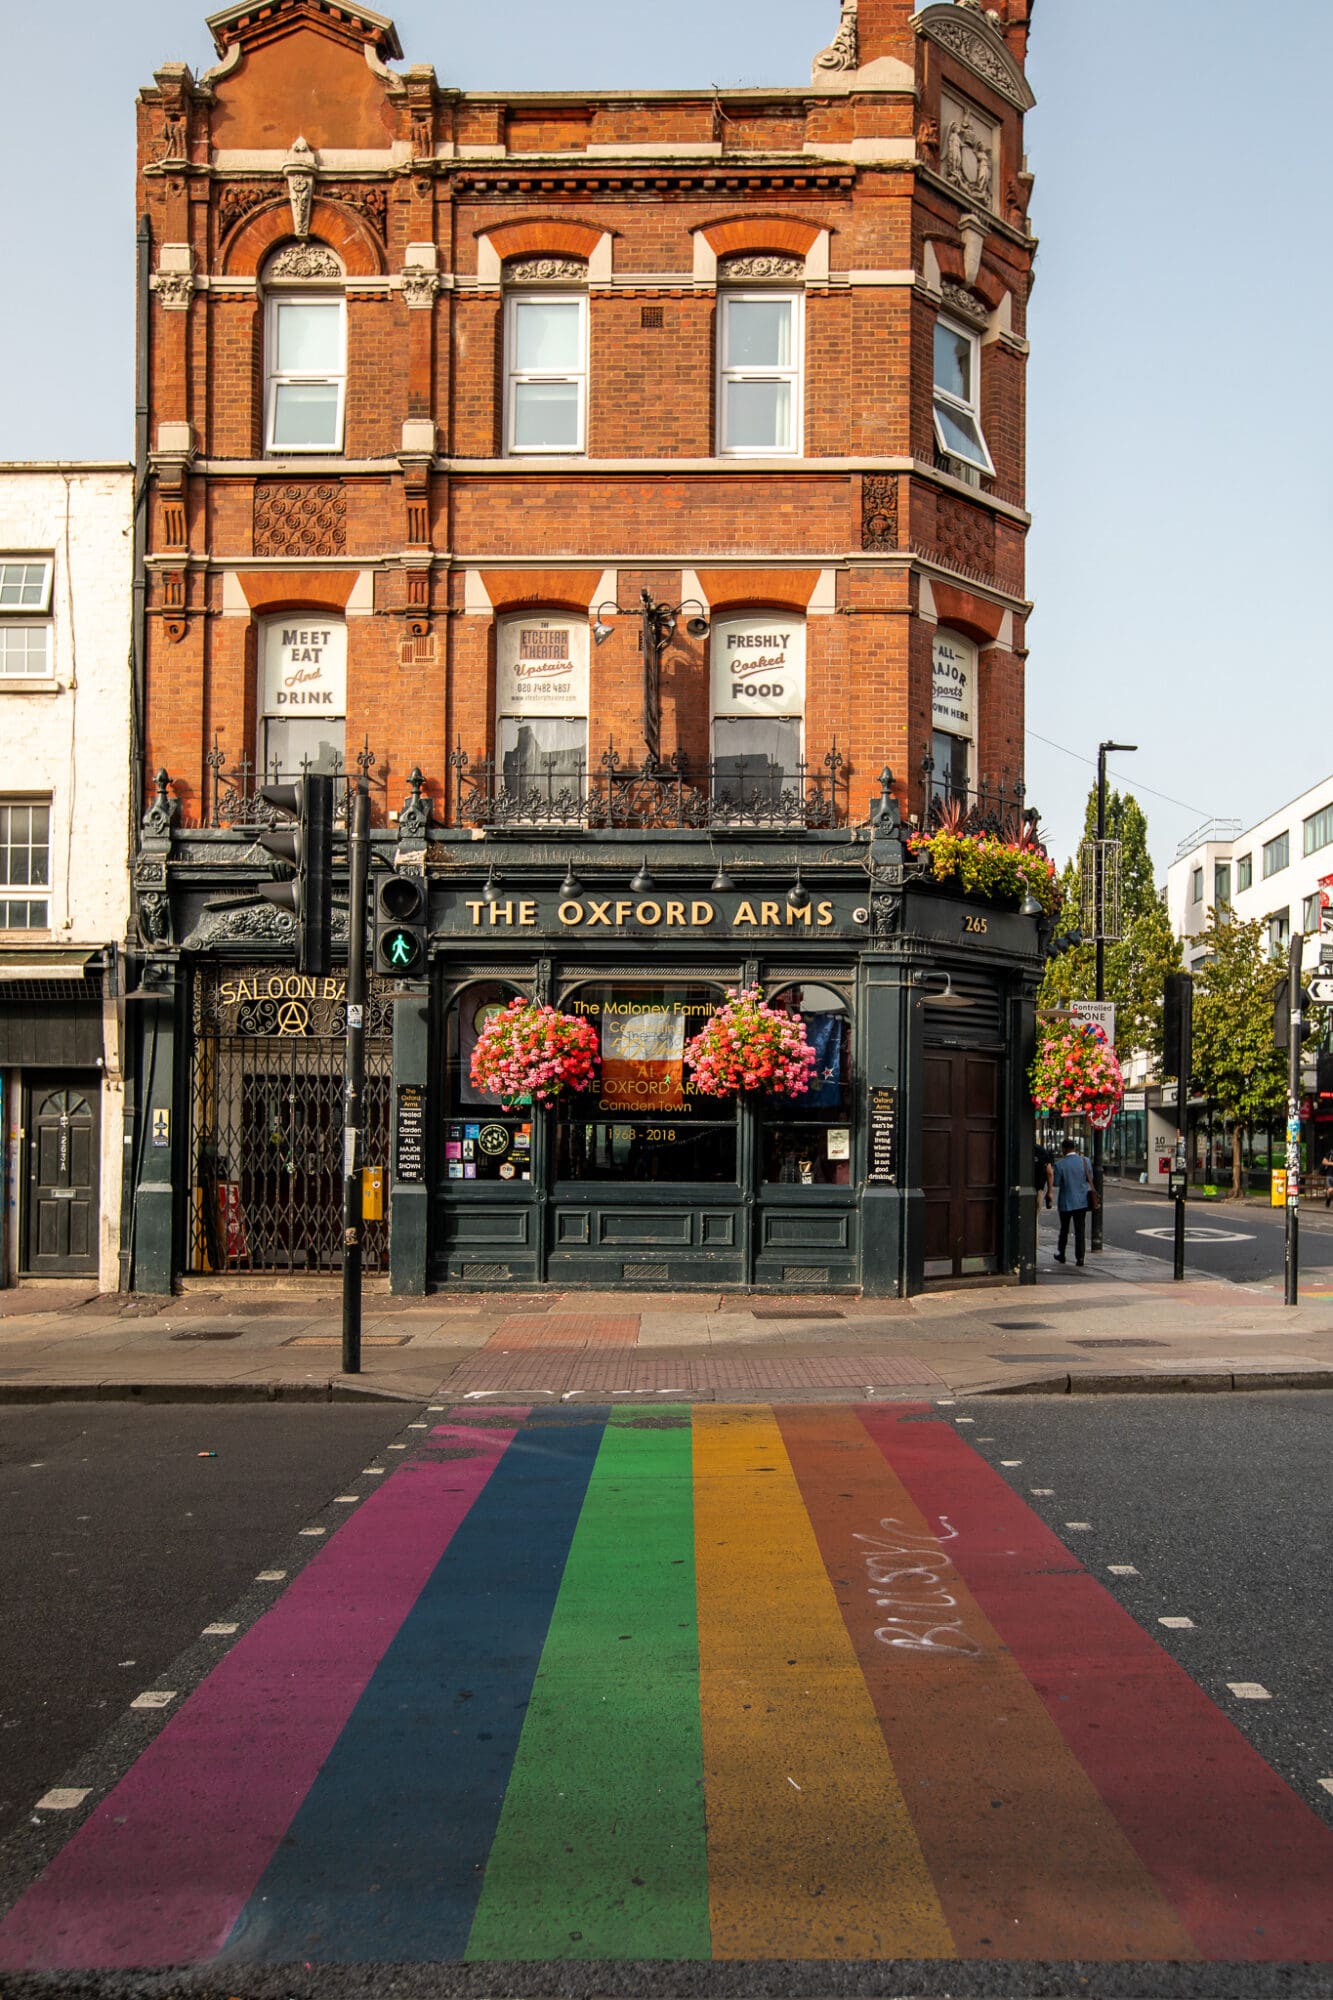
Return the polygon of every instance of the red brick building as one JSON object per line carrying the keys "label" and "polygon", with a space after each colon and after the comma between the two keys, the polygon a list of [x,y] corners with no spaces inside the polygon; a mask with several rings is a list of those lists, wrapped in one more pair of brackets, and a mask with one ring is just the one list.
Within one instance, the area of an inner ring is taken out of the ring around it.
{"label": "red brick building", "polygon": [[[461,93],[403,56],[386,17],[324,0],[263,0],[210,18],[220,62],[202,79],[168,64],[139,98],[144,436],[148,465],[140,655],[145,772],[166,771],[138,867],[140,921],[156,996],[141,1014],[177,1137],[143,1159],[141,1277],[336,1259],[336,1165],[324,1167],[337,1103],[337,994],[298,991],[283,917],[258,899],[258,773],[366,769],[382,859],[426,875],[433,942],[428,990],[376,1002],[372,1155],[387,1154],[395,1089],[424,1093],[425,1163],[394,1176],[391,1225],[370,1247],[406,1289],[442,1282],[917,1287],[926,1276],[1026,1267],[1031,1251],[1022,1070],[1039,942],[1031,916],[977,916],[919,882],[901,834],[941,805],[1012,811],[1023,775],[1025,320],[1033,252],[1022,136],[1029,2],[846,0],[807,85],[759,90]],[[609,1086],[571,1117],[504,1115],[470,1089],[466,1057],[477,1019],[512,992],[535,992],[597,1021],[608,1065],[624,1018],[668,1075],[647,1122]],[[800,1117],[700,1103],[680,1082],[678,1043],[726,985],[755,978],[794,997],[831,1052],[820,1100]],[[930,1006],[938,969],[972,1008]]]}

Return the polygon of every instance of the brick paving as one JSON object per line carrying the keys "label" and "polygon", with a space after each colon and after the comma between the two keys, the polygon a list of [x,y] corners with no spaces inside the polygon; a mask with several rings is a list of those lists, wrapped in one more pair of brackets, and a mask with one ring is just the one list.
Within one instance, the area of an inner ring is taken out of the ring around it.
{"label": "brick paving", "polygon": [[581,1350],[624,1347],[631,1348],[637,1344],[640,1323],[638,1314],[601,1315],[579,1314],[512,1314],[505,1317],[487,1343],[487,1350]]}
{"label": "brick paving", "polygon": [[752,1357],[732,1351],[692,1351],[676,1356],[658,1351],[651,1357],[630,1352],[579,1356],[540,1352],[499,1354],[489,1348],[460,1362],[441,1384],[441,1393],[451,1397],[467,1393],[659,1393],[673,1388],[682,1394],[732,1391],[760,1395],[766,1390],[842,1389],[857,1394],[876,1388],[941,1387],[945,1379],[933,1366],[913,1356],[766,1353]]}

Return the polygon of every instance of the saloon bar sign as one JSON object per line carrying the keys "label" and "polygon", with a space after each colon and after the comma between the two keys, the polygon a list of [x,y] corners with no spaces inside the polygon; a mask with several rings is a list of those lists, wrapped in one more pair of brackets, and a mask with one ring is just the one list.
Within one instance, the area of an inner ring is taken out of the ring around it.
{"label": "saloon bar sign", "polygon": [[346,625],[341,619],[303,612],[271,620],[265,628],[263,679],[264,712],[267,716],[297,719],[342,718],[346,709],[347,657]]}

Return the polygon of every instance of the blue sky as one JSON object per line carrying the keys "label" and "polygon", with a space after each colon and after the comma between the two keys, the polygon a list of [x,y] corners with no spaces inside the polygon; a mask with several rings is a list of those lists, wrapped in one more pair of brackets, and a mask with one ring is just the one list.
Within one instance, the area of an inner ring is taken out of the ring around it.
{"label": "blue sky", "polygon": [[[1039,101],[1027,130],[1041,247],[1031,326],[1029,591],[1038,606],[1030,628],[1028,789],[1060,857],[1077,841],[1095,747],[1102,738],[1138,743],[1138,755],[1112,761],[1144,803],[1160,873],[1183,835],[1212,814],[1254,820],[1333,770],[1328,629],[1332,425],[1321,357],[1329,348],[1329,161],[1323,87],[1333,67],[1333,3],[1295,0],[1272,12],[1232,0],[1037,0],[1030,73]],[[0,326],[0,459],[128,457],[132,430],[133,97],[163,60],[212,61],[203,10],[172,0],[64,0],[64,5],[10,12],[0,84],[0,264],[9,278]],[[408,61],[432,61],[441,79],[467,88],[800,83],[836,26],[837,0],[672,0],[670,38],[641,5],[588,0],[572,14],[543,0],[513,0],[501,10],[411,2],[393,10]],[[1298,329],[1312,374],[1287,369]]]}

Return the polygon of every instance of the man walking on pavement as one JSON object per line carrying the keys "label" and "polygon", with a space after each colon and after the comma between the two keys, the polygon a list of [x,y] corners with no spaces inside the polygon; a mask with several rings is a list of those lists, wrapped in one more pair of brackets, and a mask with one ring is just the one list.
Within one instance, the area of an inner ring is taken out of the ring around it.
{"label": "man walking on pavement", "polygon": [[1081,1268],[1085,1262],[1086,1220],[1091,1198],[1091,1170],[1073,1138],[1065,1138],[1053,1170],[1060,1221],[1058,1245],[1054,1261],[1065,1264],[1071,1221],[1073,1226],[1076,1264]]}

